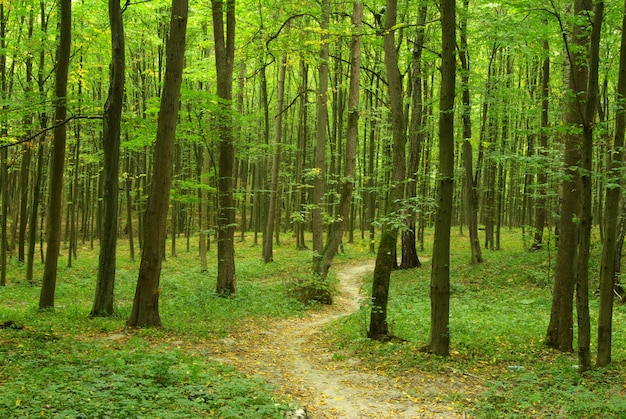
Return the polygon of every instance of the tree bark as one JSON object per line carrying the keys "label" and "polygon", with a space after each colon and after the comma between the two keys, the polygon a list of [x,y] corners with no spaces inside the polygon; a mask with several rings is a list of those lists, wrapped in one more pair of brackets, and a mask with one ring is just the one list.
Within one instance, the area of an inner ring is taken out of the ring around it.
{"label": "tree bark", "polygon": [[52,158],[50,170],[47,221],[47,244],[42,286],[40,295],[39,310],[54,309],[54,303],[61,235],[62,199],[65,158],[65,150],[67,134],[66,129],[66,124],[60,124],[67,117],[67,90],[71,43],[71,21],[72,15],[71,0],[59,0],[60,23],[59,32],[59,43],[57,49],[56,58],[55,93],[55,118],[54,141],[52,145]]}
{"label": "tree bark", "polygon": [[160,277],[162,263],[165,253],[166,227],[173,168],[173,154],[178,118],[180,91],[184,61],[188,7],[188,0],[173,0],[172,5],[169,37],[166,44],[166,69],[158,121],[152,179],[152,187],[148,201],[144,221],[144,240],[137,284],[131,314],[127,323],[127,327],[161,327],[161,321],[159,313]]}
{"label": "tree bark", "polygon": [[408,178],[406,186],[406,199],[408,203],[407,218],[407,227],[402,234],[402,254],[399,269],[405,269],[415,268],[421,266],[416,247],[416,214],[417,182],[421,150],[424,136],[423,129],[422,78],[422,53],[424,42],[425,24],[428,7],[427,1],[421,1],[418,12],[417,27],[412,59],[413,69],[411,121],[409,132],[409,145]]}
{"label": "tree bark", "polygon": [[266,229],[263,238],[263,259],[265,263],[273,262],[273,236],[276,218],[277,208],[280,157],[281,147],[283,106],[284,100],[284,90],[287,61],[286,55],[283,55],[280,63],[277,98],[277,113],[275,119],[275,128],[274,149],[271,172],[271,177],[270,196]]}
{"label": "tree bark", "polygon": [[124,30],[122,12],[119,0],[109,0],[109,19],[111,31],[111,39],[112,55],[109,78],[109,91],[107,100],[104,106],[103,123],[103,140],[104,162],[103,175],[104,179],[103,212],[102,230],[100,234],[100,249],[96,290],[94,302],[90,316],[111,316],[114,311],[114,289],[116,269],[116,251],[118,222],[119,168],[121,124],[121,118],[123,103],[125,75],[125,53]]}
{"label": "tree bark", "polygon": [[[215,55],[217,74],[217,94],[220,99],[220,113],[217,125],[219,136],[218,183],[218,235],[217,239],[218,255],[218,275],[216,289],[217,295],[233,295],[237,292],[234,250],[234,234],[236,226],[235,217],[235,207],[232,190],[234,182],[233,173],[235,157],[232,118],[232,83],[234,67],[235,31],[235,0],[212,0],[214,43],[215,41]],[[226,17],[226,25],[224,25],[224,13]]]}
{"label": "tree bark", "polygon": [[[352,25],[353,31],[351,47],[350,72],[348,108],[348,115],[344,171],[344,177],[342,182],[339,202],[336,215],[320,258],[315,267],[314,272],[322,278],[326,280],[330,268],[341,243],[346,224],[349,216],[351,199],[356,177],[356,159],[358,135],[360,75],[361,59],[361,36],[360,32],[362,25],[363,5],[360,1],[356,0],[353,6]],[[329,293],[324,300],[329,303],[333,301]]]}
{"label": "tree bark", "polygon": [[[621,251],[618,247],[619,243],[623,243],[623,237],[618,236],[618,221],[620,217],[621,181],[623,167],[624,141],[626,122],[626,14],[623,14],[617,93],[617,103],[614,140],[609,152],[610,158],[607,169],[608,177],[606,191],[606,203],[604,213],[604,233],[600,271],[600,293],[598,325],[598,338],[597,366],[602,367],[607,365],[611,362],[612,344],[612,319],[614,295],[613,290],[616,274],[616,266],[615,259],[616,255],[621,255]],[[626,12],[626,0],[622,9]]]}
{"label": "tree bark", "polygon": [[438,204],[435,222],[435,230],[431,277],[431,324],[429,348],[432,353],[442,356],[448,356],[450,341],[449,329],[450,269],[450,234],[451,226],[454,171],[454,114],[455,80],[456,11],[455,0],[441,0],[442,50],[439,128],[439,161]]}
{"label": "tree bark", "polygon": [[313,264],[316,264],[323,249],[323,222],[325,206],[324,200],[325,190],[325,171],[326,149],[328,118],[328,103],[329,63],[329,36],[330,4],[329,0],[321,0],[321,16],[320,23],[321,29],[318,72],[319,78],[319,82],[317,100],[317,121],[316,142],[314,154],[314,171],[312,209],[313,260]]}
{"label": "tree bark", "polygon": [[[404,193],[404,183],[406,170],[405,161],[406,132],[405,127],[401,76],[398,65],[398,59],[395,41],[395,30],[397,15],[397,0],[386,0],[386,13],[384,42],[385,60],[387,72],[393,141],[391,185],[389,195],[390,204],[387,213],[388,218],[393,217],[398,209]],[[376,259],[372,288],[372,305],[370,317],[370,326],[368,335],[371,339],[383,341],[390,339],[387,321],[387,306],[391,271],[397,266],[396,255],[396,247],[398,228],[397,223],[390,220],[384,224]]]}

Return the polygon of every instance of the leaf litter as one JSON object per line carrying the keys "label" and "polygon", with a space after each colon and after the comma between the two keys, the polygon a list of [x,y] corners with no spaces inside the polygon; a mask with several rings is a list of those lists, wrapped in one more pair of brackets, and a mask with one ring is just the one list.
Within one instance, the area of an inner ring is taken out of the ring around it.
{"label": "leaf litter", "polygon": [[393,378],[393,374],[387,374],[384,368],[373,370],[357,359],[340,360],[335,357],[324,338],[321,328],[329,322],[348,315],[358,310],[363,300],[360,290],[361,278],[374,271],[374,263],[342,266],[337,273],[339,280],[339,294],[332,306],[326,306],[302,316],[283,319],[267,319],[260,325],[258,319],[248,322],[227,337],[207,343],[211,359],[230,364],[249,375],[258,376],[271,383],[278,385],[280,393],[306,409],[308,417],[317,419],[362,418],[465,418],[465,413],[459,411],[450,401],[450,397],[455,395],[466,396],[476,391],[476,383],[465,383],[464,377],[445,371],[436,374],[418,371]]}

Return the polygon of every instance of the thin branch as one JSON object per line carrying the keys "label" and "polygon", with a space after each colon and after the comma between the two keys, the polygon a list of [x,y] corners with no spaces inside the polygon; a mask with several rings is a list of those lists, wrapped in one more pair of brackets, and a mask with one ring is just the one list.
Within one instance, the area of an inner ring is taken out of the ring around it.
{"label": "thin branch", "polygon": [[73,120],[85,119],[90,120],[102,120],[104,116],[98,115],[91,115],[93,116],[85,115],[74,115],[59,123],[49,127],[47,127],[32,135],[15,142],[0,145],[0,149],[6,148],[25,143],[29,142],[49,131],[66,124]]}

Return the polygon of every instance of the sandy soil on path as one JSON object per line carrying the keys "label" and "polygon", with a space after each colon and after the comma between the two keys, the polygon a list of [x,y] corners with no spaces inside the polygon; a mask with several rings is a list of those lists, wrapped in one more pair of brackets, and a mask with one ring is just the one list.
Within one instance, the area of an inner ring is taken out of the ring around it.
{"label": "sandy soil on path", "polygon": [[298,404],[304,407],[311,418],[459,418],[465,417],[451,405],[443,401],[443,397],[451,390],[463,393],[463,389],[451,389],[456,386],[454,378],[444,374],[440,376],[390,378],[362,367],[357,359],[335,361],[333,355],[320,342],[320,328],[328,322],[358,310],[363,298],[360,294],[360,282],[362,277],[373,272],[373,262],[363,265],[342,266],[337,273],[340,281],[339,292],[334,304],[308,314],[303,317],[268,321],[265,325],[253,324],[227,337],[209,344],[210,357],[228,363],[249,374],[263,377],[266,381],[279,385],[281,392],[287,394]]}

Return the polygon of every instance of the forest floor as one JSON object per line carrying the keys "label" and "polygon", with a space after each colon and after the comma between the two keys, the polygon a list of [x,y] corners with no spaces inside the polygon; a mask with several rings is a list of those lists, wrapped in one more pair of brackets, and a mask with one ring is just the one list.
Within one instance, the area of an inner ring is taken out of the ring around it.
{"label": "forest floor", "polygon": [[333,352],[324,335],[324,325],[358,310],[363,300],[360,290],[363,276],[373,272],[373,263],[343,266],[336,272],[339,279],[338,293],[332,306],[325,306],[301,316],[284,319],[269,319],[261,325],[253,321],[226,337],[209,343],[210,358],[227,363],[248,374],[258,376],[278,386],[280,392],[305,409],[311,418],[460,418],[466,417],[450,403],[450,395],[462,395],[467,396],[480,390],[476,383],[465,382],[452,372],[430,373],[392,378],[383,370],[376,371],[366,367],[359,359],[345,359]]}

